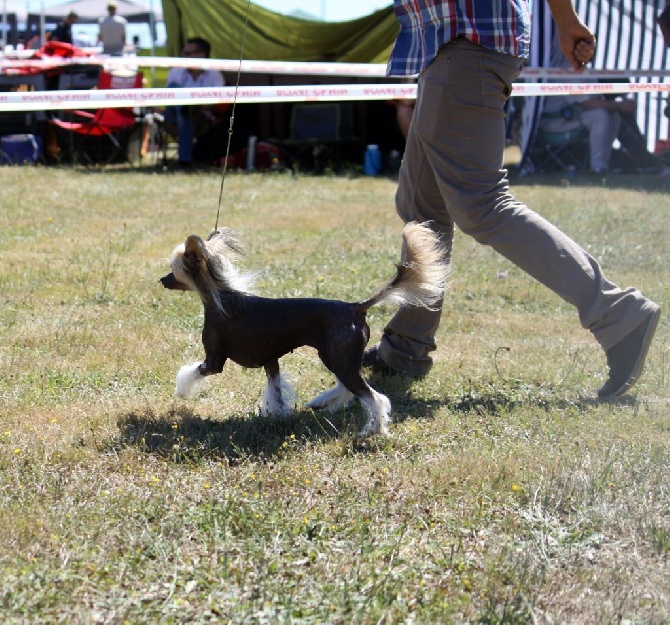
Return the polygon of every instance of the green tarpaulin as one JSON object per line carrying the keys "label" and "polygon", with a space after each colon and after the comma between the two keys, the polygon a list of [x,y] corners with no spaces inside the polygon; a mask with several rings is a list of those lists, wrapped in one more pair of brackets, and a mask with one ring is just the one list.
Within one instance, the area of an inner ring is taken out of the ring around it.
{"label": "green tarpaulin", "polygon": [[398,28],[391,5],[362,18],[345,22],[332,23],[291,18],[267,10],[245,0],[162,0],[169,56],[179,56],[184,42],[189,37],[199,36],[211,41],[213,58],[239,59],[244,39],[243,59],[252,60],[371,63],[385,63],[388,59]]}

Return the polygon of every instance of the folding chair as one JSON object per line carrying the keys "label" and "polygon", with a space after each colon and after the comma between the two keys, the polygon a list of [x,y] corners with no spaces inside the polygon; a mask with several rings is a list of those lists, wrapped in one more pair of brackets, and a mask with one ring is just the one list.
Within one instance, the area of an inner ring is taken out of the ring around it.
{"label": "folding chair", "polygon": [[289,167],[299,166],[316,171],[321,171],[329,165],[334,169],[342,168],[342,147],[356,142],[357,138],[352,135],[353,110],[350,104],[331,103],[294,104],[291,114],[290,133],[287,140],[270,140],[281,148]]}
{"label": "folding chair", "polygon": [[538,170],[551,169],[559,169],[564,171],[586,169],[589,155],[588,132],[584,125],[576,128],[560,132],[552,132],[539,128],[536,143],[537,155],[534,160]]}
{"label": "folding chair", "polygon": [[589,138],[587,128],[581,123],[579,110],[579,106],[574,104],[567,104],[559,109],[550,111],[543,111],[539,122],[531,159],[536,169],[540,171],[551,170],[574,171],[584,169],[588,166],[589,156]]}
{"label": "folding chair", "polygon": [[[106,108],[91,112],[83,110],[70,111],[73,118],[70,122],[55,117],[49,121],[58,128],[64,138],[63,144],[68,147],[72,161],[77,159],[87,164],[98,163],[109,164],[113,162],[130,162],[127,149],[130,137],[135,131],[143,125],[143,118],[132,109],[126,108]],[[98,89],[141,88],[143,81],[142,72],[134,72],[130,74],[110,73],[102,70],[99,80]]]}

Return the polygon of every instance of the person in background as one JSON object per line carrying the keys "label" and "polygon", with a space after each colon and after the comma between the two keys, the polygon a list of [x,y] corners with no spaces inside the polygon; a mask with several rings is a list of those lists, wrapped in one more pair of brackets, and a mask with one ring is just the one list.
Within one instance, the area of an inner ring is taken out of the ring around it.
{"label": "person in background", "polygon": [[[663,162],[647,150],[646,141],[637,124],[636,116],[637,102],[633,97],[624,97],[619,94],[593,94],[581,96],[553,96],[547,99],[539,126],[550,132],[568,132],[579,127],[585,128],[588,134],[590,165],[590,172],[596,174],[605,174],[610,169],[628,171],[663,170]],[[613,149],[615,140],[619,141],[620,147],[617,151]]]}
{"label": "person in background", "polygon": [[[620,147],[612,152],[612,168],[624,171],[634,172],[659,173],[665,169],[665,163],[661,158],[649,151],[647,138],[640,129],[637,120],[638,101],[634,95],[625,96],[614,94],[603,94],[605,100],[618,102],[616,110],[622,120],[616,137]],[[612,82],[621,82],[628,83],[629,79],[613,79]],[[604,83],[610,79],[602,79]]]}
{"label": "person in background", "polygon": [[635,102],[630,100],[612,100],[606,99],[599,94],[588,95],[562,96],[554,96],[547,98],[540,123],[542,128],[550,132],[566,132],[581,126],[585,128],[588,134],[590,163],[590,172],[599,175],[607,173],[610,165],[610,158],[615,140],[621,126],[621,112],[635,112]]}
{"label": "person in background", "polygon": [[[213,106],[190,106],[166,107],[162,124],[167,131],[178,138],[178,155],[179,167],[188,168],[193,165],[193,146],[196,139],[210,131],[222,120],[215,114]],[[168,74],[167,83],[167,88],[218,87],[225,86],[221,72],[214,70],[207,70],[197,67],[197,63],[192,67],[185,68],[179,67],[171,68]],[[200,37],[195,37],[187,40],[182,51],[182,56],[191,59],[199,59],[209,58],[211,53],[211,46],[208,41]]]}
{"label": "person in background", "polygon": [[[428,222],[444,243],[446,259],[450,259],[455,225],[482,244],[488,245],[575,307],[583,327],[589,329],[605,352],[610,375],[597,391],[599,399],[610,399],[626,392],[639,379],[660,315],[660,308],[634,288],[621,289],[605,278],[597,261],[556,227],[512,196],[503,163],[505,144],[505,106],[530,48],[530,0],[461,2],[457,0],[394,0],[394,11],[401,26],[389,62],[388,75],[419,75],[417,97],[396,193],[396,210],[403,221]],[[402,306],[387,325],[380,343],[364,352],[362,365],[379,373],[399,372],[417,377],[425,376],[433,364],[429,353],[436,349],[435,337],[442,311]],[[574,71],[582,71],[595,53],[596,37],[580,20],[570,0],[548,0],[562,53]]]}
{"label": "person in background", "polygon": [[123,54],[126,41],[126,34],[127,20],[123,17],[116,14],[117,10],[117,4],[115,0],[110,0],[107,4],[108,16],[99,19],[99,26],[98,43],[102,45],[103,49],[102,53],[110,55],[119,56]]}
{"label": "person in background", "polygon": [[636,102],[630,99],[618,98],[607,98],[601,95],[592,95],[583,97],[578,97],[577,101],[581,110],[580,114],[581,120],[588,130],[589,138],[591,171],[596,174],[606,173],[610,166],[610,160],[614,142],[618,137],[621,130],[623,117],[634,119],[636,111]]}
{"label": "person in background", "polygon": [[73,45],[72,25],[78,21],[78,15],[74,12],[70,12],[63,21],[60,22],[57,26],[50,34],[48,38],[49,41],[56,41]]}

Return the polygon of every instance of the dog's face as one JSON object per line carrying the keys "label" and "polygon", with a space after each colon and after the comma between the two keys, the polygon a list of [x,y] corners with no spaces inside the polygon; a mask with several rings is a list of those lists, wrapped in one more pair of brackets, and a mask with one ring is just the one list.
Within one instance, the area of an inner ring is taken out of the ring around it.
{"label": "dog's face", "polygon": [[175,276],[171,271],[170,273],[160,278],[162,285],[166,288],[172,290],[190,290],[187,285],[179,282]]}
{"label": "dog's face", "polygon": [[199,292],[198,285],[199,277],[208,274],[207,261],[207,250],[202,239],[194,234],[186,239],[185,243],[178,245],[171,254],[171,272],[160,279],[163,286],[168,289]]}

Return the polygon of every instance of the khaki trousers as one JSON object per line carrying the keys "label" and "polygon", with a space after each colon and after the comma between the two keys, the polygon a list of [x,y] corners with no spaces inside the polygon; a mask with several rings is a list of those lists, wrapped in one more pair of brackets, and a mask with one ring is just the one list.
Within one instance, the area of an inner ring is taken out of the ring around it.
{"label": "khaki trousers", "polygon": [[[514,198],[510,191],[503,159],[505,143],[505,104],[511,92],[512,82],[519,74],[523,62],[518,58],[489,50],[460,38],[445,45],[419,79],[416,105],[407,140],[396,197],[396,209],[403,221],[432,221],[432,228],[439,233],[450,258],[454,225],[481,243],[490,246],[576,308],[583,328],[588,328],[606,351],[644,321],[649,312],[649,302],[634,288],[623,290],[605,278],[597,261],[556,227]],[[435,349],[435,336],[442,312],[413,307],[401,307],[386,327],[379,349],[382,359],[390,366],[415,374],[425,374],[433,363],[429,353]]]}

